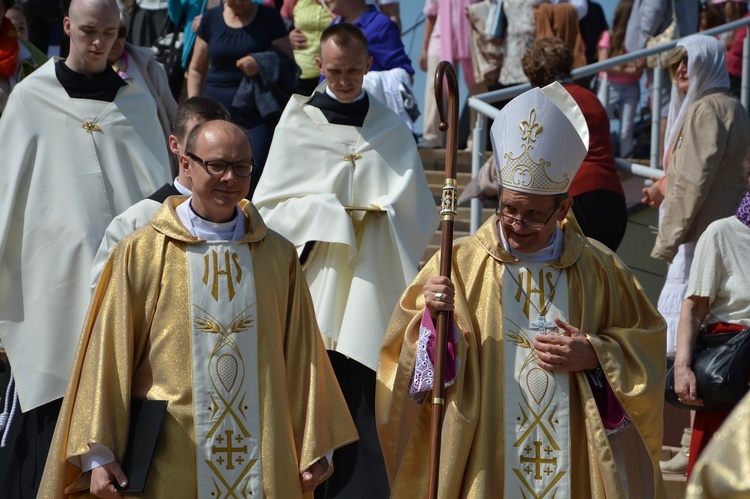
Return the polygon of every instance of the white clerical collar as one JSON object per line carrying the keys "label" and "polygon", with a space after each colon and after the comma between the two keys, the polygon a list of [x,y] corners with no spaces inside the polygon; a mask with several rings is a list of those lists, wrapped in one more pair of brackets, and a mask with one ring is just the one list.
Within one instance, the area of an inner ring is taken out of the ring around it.
{"label": "white clerical collar", "polygon": [[192,199],[192,195],[189,199],[179,205],[175,210],[180,220],[186,228],[193,236],[209,241],[235,241],[241,239],[245,234],[245,217],[244,212],[236,205],[236,215],[234,219],[228,222],[220,223],[212,222],[204,219],[197,215],[190,206]]}
{"label": "white clerical collar", "polygon": [[[332,92],[328,86],[326,86],[325,90],[327,95],[335,100],[340,102],[340,101],[336,95]],[[361,92],[352,102],[356,102],[364,98],[365,96],[365,92],[363,89]]]}
{"label": "white clerical collar", "polygon": [[554,231],[545,247],[534,253],[524,253],[513,250],[509,245],[501,225],[502,221],[498,221],[496,226],[503,248],[511,255],[524,262],[540,263],[554,261],[558,260],[562,252],[562,245],[564,237],[561,227],[557,224]]}
{"label": "white clerical collar", "polygon": [[179,183],[178,178],[175,178],[173,182],[174,187],[183,195],[188,195],[188,196],[192,195],[192,194],[191,190],[185,187],[181,184]]}

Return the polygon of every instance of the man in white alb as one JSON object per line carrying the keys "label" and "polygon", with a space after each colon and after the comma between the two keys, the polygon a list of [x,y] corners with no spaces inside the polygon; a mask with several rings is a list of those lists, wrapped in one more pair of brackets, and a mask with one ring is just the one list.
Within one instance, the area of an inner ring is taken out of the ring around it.
{"label": "man in white alb", "polygon": [[89,283],[94,255],[106,228],[113,217],[170,180],[167,146],[156,115],[156,105],[146,90],[119,77],[107,63],[107,56],[118,34],[119,11],[115,0],[73,0],[63,24],[71,44],[68,58],[50,60],[14,88],[0,122],[0,150],[3,156],[3,179],[0,183],[0,337],[13,373],[10,390],[6,447],[0,447],[0,497],[34,496],[67,381],[91,293]]}
{"label": "man in white alb", "polygon": [[343,392],[353,412],[361,440],[333,455],[337,473],[323,485],[334,491],[328,497],[350,497],[366,489],[370,498],[388,497],[387,481],[375,428],[373,409],[377,358],[384,332],[400,294],[417,272],[419,261],[438,223],[438,212],[427,184],[414,139],[400,117],[362,89],[363,79],[371,64],[366,37],[355,25],[340,23],[327,28],[321,36],[321,54],[317,63],[326,80],[312,96],[294,95],[285,108],[275,132],[265,170],[252,199],[269,226],[297,246],[315,306],[317,319]]}

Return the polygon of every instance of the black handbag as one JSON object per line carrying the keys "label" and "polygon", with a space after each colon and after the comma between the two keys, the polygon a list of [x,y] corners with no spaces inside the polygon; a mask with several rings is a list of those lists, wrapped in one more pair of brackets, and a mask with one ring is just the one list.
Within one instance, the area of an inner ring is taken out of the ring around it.
{"label": "black handbag", "polygon": [[707,334],[702,331],[699,335],[693,352],[692,369],[695,374],[698,398],[703,400],[705,406],[694,406],[681,403],[674,389],[674,367],[670,368],[667,374],[665,398],[671,404],[684,409],[697,410],[724,410],[734,407],[748,391],[748,374],[750,374],[750,327],[739,332]]}

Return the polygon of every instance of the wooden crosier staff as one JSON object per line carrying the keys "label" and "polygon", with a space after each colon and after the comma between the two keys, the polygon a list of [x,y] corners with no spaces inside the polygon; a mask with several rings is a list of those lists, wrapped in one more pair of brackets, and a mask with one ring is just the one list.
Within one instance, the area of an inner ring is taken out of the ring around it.
{"label": "wooden crosier staff", "polygon": [[[442,231],[440,266],[440,275],[450,278],[451,274],[454,221],[457,215],[456,162],[457,154],[458,110],[458,84],[454,67],[448,61],[441,61],[436,70],[434,87],[438,110],[440,114],[440,131],[447,132],[446,147],[445,184],[443,188],[441,205]],[[447,334],[450,312],[440,311],[437,320],[437,336],[436,340],[430,439],[429,476],[428,498],[432,499],[436,498],[439,478],[439,463],[444,402],[444,380]],[[444,121],[443,90],[444,78],[448,83],[448,122]]]}

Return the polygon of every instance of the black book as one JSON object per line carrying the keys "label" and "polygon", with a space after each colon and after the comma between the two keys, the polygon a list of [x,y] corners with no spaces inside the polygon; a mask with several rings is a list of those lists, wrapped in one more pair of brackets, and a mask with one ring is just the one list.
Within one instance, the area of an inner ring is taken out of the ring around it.
{"label": "black book", "polygon": [[131,403],[131,409],[130,428],[126,452],[121,466],[123,471],[128,479],[128,484],[126,488],[116,487],[120,492],[137,493],[144,493],[146,481],[167,407],[167,400],[153,400],[133,399]]}

